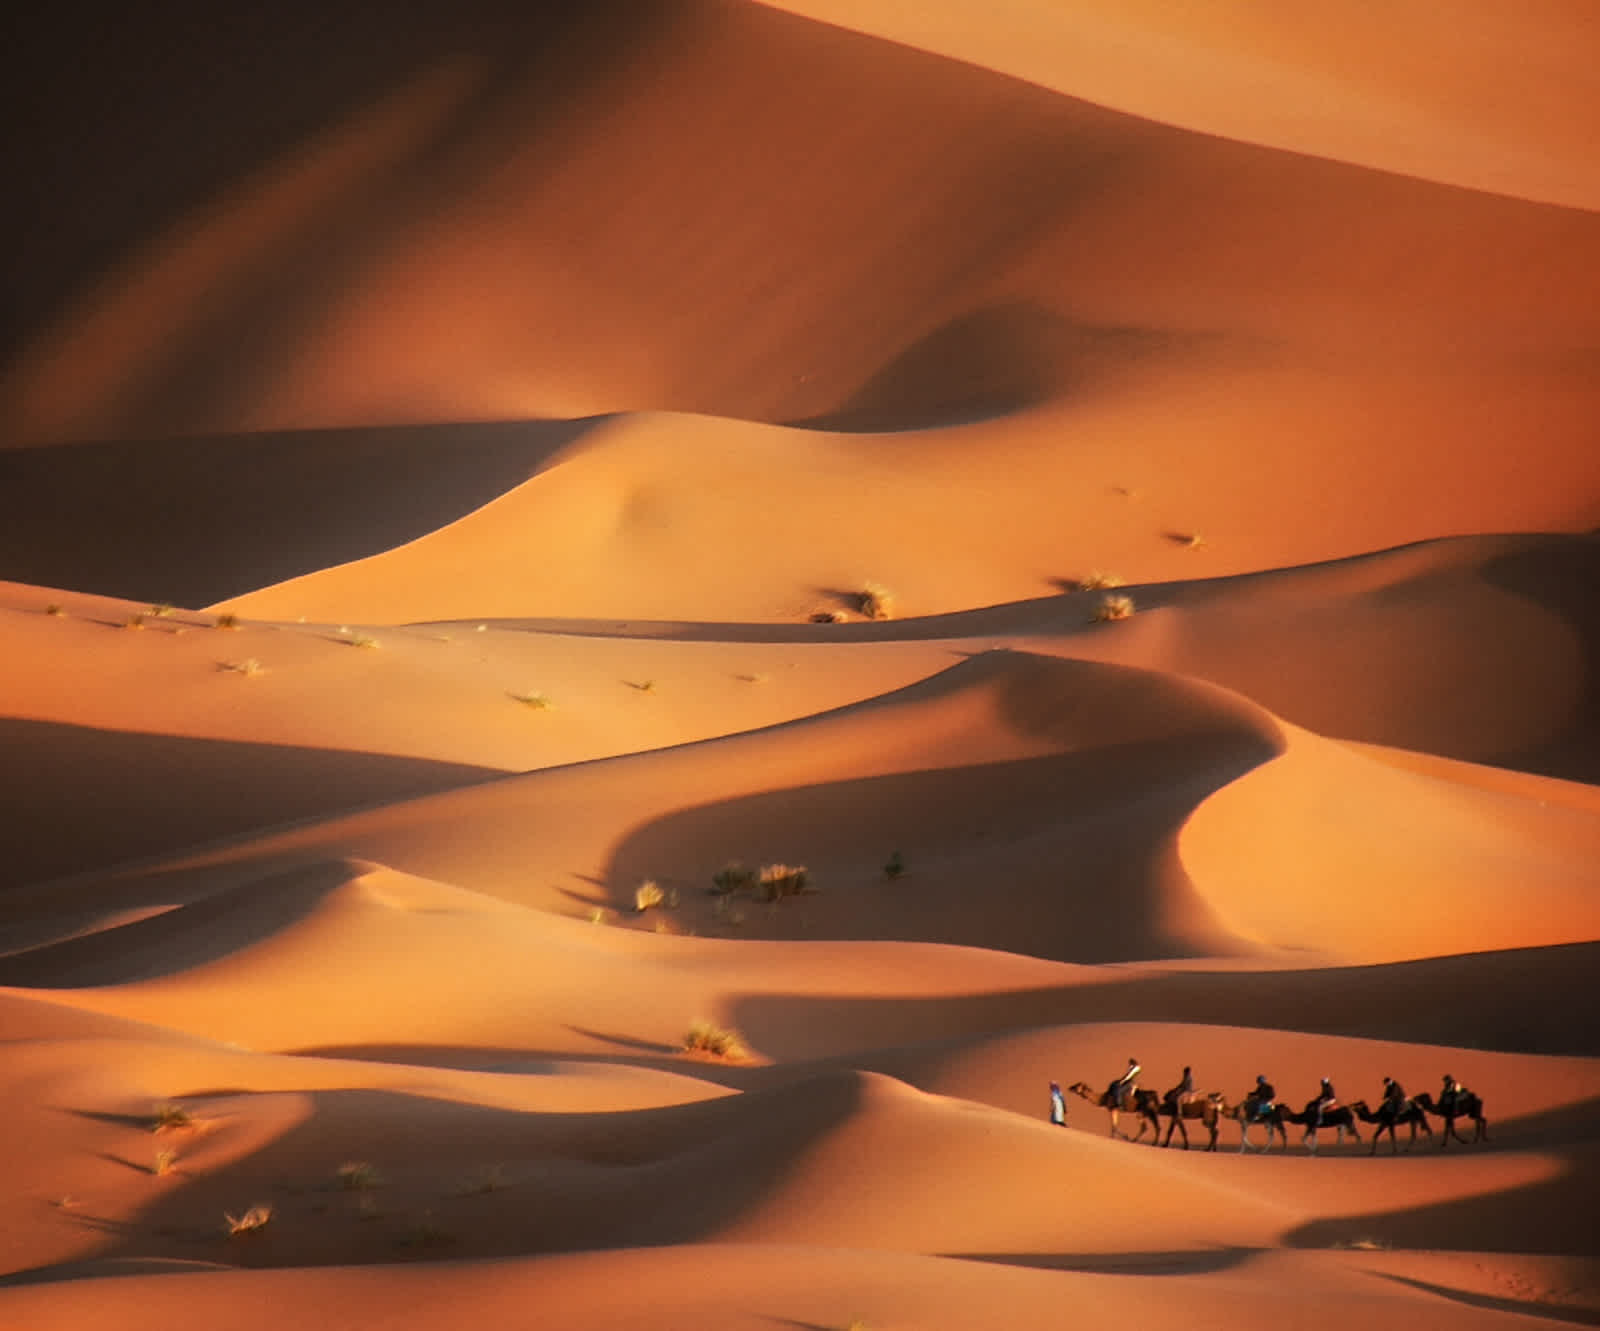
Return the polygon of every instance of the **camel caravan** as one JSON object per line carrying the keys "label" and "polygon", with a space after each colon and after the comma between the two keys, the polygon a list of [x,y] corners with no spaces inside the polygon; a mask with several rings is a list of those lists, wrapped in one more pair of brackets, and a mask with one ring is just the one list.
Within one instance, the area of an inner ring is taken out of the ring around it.
{"label": "camel caravan", "polygon": [[[1329,1079],[1323,1079],[1318,1095],[1298,1111],[1278,1101],[1275,1089],[1263,1075],[1239,1102],[1231,1103],[1222,1092],[1195,1092],[1190,1068],[1186,1067],[1181,1082],[1162,1095],[1136,1084],[1142,1068],[1131,1058],[1127,1070],[1100,1093],[1080,1080],[1066,1090],[1109,1113],[1111,1136],[1134,1142],[1143,1140],[1148,1130],[1152,1145],[1169,1146],[1176,1131],[1185,1149],[1190,1148],[1188,1123],[1199,1123],[1209,1134],[1205,1150],[1217,1150],[1221,1123],[1228,1119],[1240,1125],[1240,1152],[1271,1149],[1275,1134],[1283,1151],[1288,1149],[1288,1124],[1303,1128],[1303,1144],[1315,1155],[1320,1131],[1335,1131],[1337,1146],[1348,1136],[1360,1143],[1359,1123],[1374,1127],[1369,1154],[1375,1154],[1386,1132],[1391,1144],[1391,1154],[1398,1153],[1397,1128],[1408,1128],[1407,1150],[1414,1148],[1419,1133],[1430,1140],[1434,1135],[1429,1116],[1443,1119],[1440,1148],[1447,1147],[1452,1137],[1463,1144],[1488,1140],[1488,1126],[1481,1098],[1446,1073],[1438,1100],[1426,1092],[1408,1096],[1398,1082],[1386,1076],[1376,1109],[1363,1098],[1341,1104]],[[1065,1124],[1058,1087],[1052,1084],[1052,1122]],[[1138,1131],[1131,1137],[1118,1127],[1124,1114],[1138,1119]],[[1456,1128],[1457,1120],[1471,1121],[1475,1129],[1470,1140]],[[1259,1126],[1265,1135],[1260,1147],[1252,1143],[1252,1129]]]}

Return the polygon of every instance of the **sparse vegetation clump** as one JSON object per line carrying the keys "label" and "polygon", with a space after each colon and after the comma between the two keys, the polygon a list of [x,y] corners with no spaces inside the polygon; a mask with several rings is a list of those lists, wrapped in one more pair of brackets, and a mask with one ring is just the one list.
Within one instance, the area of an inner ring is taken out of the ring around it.
{"label": "sparse vegetation clump", "polygon": [[906,866],[900,850],[893,850],[882,868],[885,878],[891,881],[898,879],[906,872]]}
{"label": "sparse vegetation clump", "polygon": [[58,617],[65,615],[65,608],[59,603],[52,603],[47,604],[44,612],[47,616]]}
{"label": "sparse vegetation clump", "polygon": [[155,617],[164,618],[172,616],[176,608],[170,603],[152,603],[149,608],[149,614]]}
{"label": "sparse vegetation clump", "polygon": [[1091,617],[1091,622],[1104,622],[1128,619],[1134,614],[1135,606],[1132,598],[1127,595],[1105,596],[1096,607]]}
{"label": "sparse vegetation clump", "polygon": [[894,613],[894,594],[880,584],[869,581],[857,595],[857,606],[861,614],[868,619],[878,620],[892,618]]}
{"label": "sparse vegetation clump", "polygon": [[240,625],[238,616],[231,612],[225,612],[218,615],[215,620],[214,627],[223,630],[237,630]]}
{"label": "sparse vegetation clump", "polygon": [[640,913],[663,904],[666,898],[664,891],[654,880],[646,880],[635,889],[634,902],[635,912]]}
{"label": "sparse vegetation clump", "polygon": [[511,694],[514,700],[534,710],[551,710],[554,706],[553,701],[546,693],[534,691]]}
{"label": "sparse vegetation clump", "polygon": [[354,1191],[370,1189],[377,1186],[380,1180],[377,1170],[371,1163],[363,1161],[352,1161],[340,1165],[336,1172],[336,1176],[342,1189]]}
{"label": "sparse vegetation clump", "polygon": [[190,1127],[194,1124],[193,1116],[187,1108],[174,1102],[162,1102],[155,1106],[151,1119],[151,1130],[156,1133]]}
{"label": "sparse vegetation clump", "polygon": [[738,1033],[705,1020],[699,1020],[692,1023],[684,1039],[684,1047],[686,1051],[703,1053],[730,1060],[742,1060],[749,1054]]}
{"label": "sparse vegetation clump", "polygon": [[259,1204],[251,1207],[239,1216],[224,1212],[225,1230],[230,1237],[238,1237],[261,1231],[270,1221],[274,1211],[270,1204]]}
{"label": "sparse vegetation clump", "polygon": [[127,616],[123,622],[122,627],[127,630],[139,631],[144,629],[146,616],[138,613]]}
{"label": "sparse vegetation clump", "polygon": [[242,660],[222,663],[222,669],[226,671],[241,674],[248,677],[256,677],[263,673],[265,669],[258,658],[250,657]]}
{"label": "sparse vegetation clump", "polygon": [[151,1170],[152,1174],[159,1177],[168,1175],[172,1170],[178,1157],[175,1149],[165,1148],[156,1152]]}
{"label": "sparse vegetation clump", "polygon": [[1119,587],[1124,584],[1123,578],[1116,574],[1098,570],[1093,570],[1078,580],[1078,585],[1081,590],[1100,590]]}
{"label": "sparse vegetation clump", "polygon": [[382,645],[377,639],[368,635],[358,633],[351,636],[349,640],[352,646],[360,649],[373,650],[377,649]]}
{"label": "sparse vegetation clump", "polygon": [[757,872],[736,861],[731,861],[713,875],[713,894],[726,896],[753,891],[757,881]]}
{"label": "sparse vegetation clump", "polygon": [[803,866],[790,866],[782,863],[763,866],[758,881],[761,896],[768,901],[776,901],[791,895],[798,895],[806,890],[809,879],[808,870]]}
{"label": "sparse vegetation clump", "polygon": [[843,613],[830,609],[822,609],[812,612],[809,618],[809,622],[817,624],[827,624],[844,622],[846,617]]}

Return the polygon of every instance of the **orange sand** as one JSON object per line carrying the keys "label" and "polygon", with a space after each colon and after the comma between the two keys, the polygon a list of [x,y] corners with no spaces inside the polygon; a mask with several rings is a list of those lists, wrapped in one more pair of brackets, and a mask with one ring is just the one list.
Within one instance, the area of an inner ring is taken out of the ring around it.
{"label": "orange sand", "polygon": [[[0,365],[0,1023],[0,1090],[14,1117],[0,1154],[0,1327],[540,1325],[957,1329],[1090,1323],[1495,1328],[1599,1321],[1596,962],[1600,962],[1600,189],[1593,14],[1573,2],[1385,12],[1093,5],[694,1],[544,18],[490,4],[422,11],[378,35],[353,18],[159,33],[109,19],[63,70],[45,17],[25,25],[13,62],[36,127],[5,162],[55,224],[13,234],[18,322]],[[1231,1119],[1214,1154],[1113,1137],[1107,1113],[1072,1095],[1065,1131],[1048,1123],[1050,1081],[1104,1087],[1133,1053],[1158,1092],[1182,1072],[1234,1102],[1265,1072],[1295,1110],[1331,1075],[1346,1102],[1460,1076],[1485,1103],[1487,1141],[1355,1144],[1290,1126],[1288,1151],[1244,1154]],[[709,891],[728,862],[804,865],[808,890],[776,901]],[[742,1057],[685,1050],[696,1021],[737,1031]]]}

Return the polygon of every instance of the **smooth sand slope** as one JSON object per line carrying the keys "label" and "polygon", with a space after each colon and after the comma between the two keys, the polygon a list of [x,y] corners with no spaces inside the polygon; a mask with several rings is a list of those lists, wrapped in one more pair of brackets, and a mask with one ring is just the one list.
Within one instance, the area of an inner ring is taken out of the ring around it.
{"label": "smooth sand slope", "polygon": [[[1599,1141],[1600,787],[1600,232],[1588,11],[1561,3],[1361,14],[1006,2],[999,7],[614,3],[570,16],[470,0],[414,9],[377,35],[357,16],[107,21],[66,34],[55,12],[20,22],[9,66],[27,125],[0,159],[20,201],[0,226],[16,271],[0,348],[0,1085],[14,1121],[0,1146],[0,1327],[228,1325],[927,1328],[1114,1325],[1505,1328],[1600,1323]],[[1298,1111],[1331,1076],[1361,1138],[1294,1124],[1273,1151],[1241,1153],[1238,1122],[1186,1120],[1188,1151],[1092,1103],[1134,1054],[1157,1092],[1187,1068],[1230,1109],[1262,1073]],[[1369,1119],[1387,1076],[1437,1096],[1449,1072],[1477,1093],[1482,1113],[1391,1144]],[[728,865],[805,868],[801,891],[711,890]],[[724,1054],[685,1047],[694,1028],[739,1038]],[[1070,1086],[1066,1127],[1048,1121],[1050,1082]]]}

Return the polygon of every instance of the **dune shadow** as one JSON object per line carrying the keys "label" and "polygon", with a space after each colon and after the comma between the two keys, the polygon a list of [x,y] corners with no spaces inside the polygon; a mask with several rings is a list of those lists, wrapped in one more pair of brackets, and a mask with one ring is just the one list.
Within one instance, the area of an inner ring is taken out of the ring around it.
{"label": "dune shadow", "polygon": [[1169,357],[1198,344],[1197,336],[1153,328],[1093,324],[1073,320],[1043,306],[1023,301],[986,307],[957,316],[900,351],[834,411],[788,423],[796,428],[857,433],[917,430],[968,423],[1007,415],[1058,397],[1084,398],[1114,375],[1159,357]]}
{"label": "dune shadow", "polygon": [[1382,1279],[1471,1307],[1502,1313],[1541,1318],[1576,1325],[1600,1326],[1600,1309],[1564,1305],[1481,1294],[1390,1272],[1374,1271],[1374,1275]]}
{"label": "dune shadow", "polygon": [[372,753],[115,731],[59,723],[0,718],[0,750],[17,760],[0,766],[0,800],[11,809],[28,809],[28,817],[0,820],[0,906],[9,888],[168,854],[188,847],[307,818],[324,816],[494,779],[502,772],[468,765]]}
{"label": "dune shadow", "polygon": [[0,579],[196,607],[214,603],[287,579],[375,554],[429,533],[518,486],[597,423],[589,419],[293,431],[52,446],[0,451]]}
{"label": "dune shadow", "polygon": [[0,983],[43,990],[126,984],[173,974],[225,958],[282,931],[309,914],[325,896],[362,871],[360,866],[342,859],[275,872],[127,923],[0,956]]}
{"label": "dune shadow", "polygon": [[1258,1250],[1225,1246],[1208,1250],[1136,1251],[1121,1253],[947,1253],[938,1255],[951,1259],[1036,1269],[1092,1274],[1140,1277],[1159,1276],[1183,1276],[1213,1274],[1235,1269],[1256,1255]]}
{"label": "dune shadow", "polygon": [[[100,1248],[61,1265],[11,1273],[0,1284],[26,1284],[75,1278],[85,1262],[205,1261],[247,1268],[397,1263],[454,1251],[480,1258],[692,1243],[720,1232],[773,1191],[796,1158],[853,1113],[860,1103],[861,1078],[835,1069],[814,1070],[805,1094],[716,1095],[684,1104],[596,1113],[518,1111],[393,1090],[343,1089],[306,1091],[310,1114],[247,1155],[183,1176],[181,1187],[163,1191],[133,1217],[106,1228]],[[229,1238],[222,1218],[256,1204],[271,1204],[270,1223],[245,1238]],[[375,1181],[358,1191],[341,1182],[340,1166],[353,1159],[372,1165]],[[233,1112],[249,1117],[248,1096]]]}
{"label": "dune shadow", "polygon": [[1291,1229],[1283,1238],[1289,1248],[1327,1248],[1375,1241],[1390,1248],[1584,1257],[1594,1256],[1594,1228],[1589,1212],[1593,1197],[1600,1194],[1600,1155],[1590,1143],[1557,1152],[1563,1166],[1557,1178],[1420,1207],[1315,1220]]}

